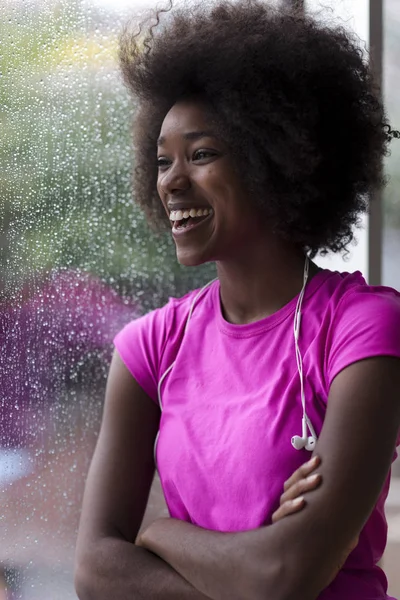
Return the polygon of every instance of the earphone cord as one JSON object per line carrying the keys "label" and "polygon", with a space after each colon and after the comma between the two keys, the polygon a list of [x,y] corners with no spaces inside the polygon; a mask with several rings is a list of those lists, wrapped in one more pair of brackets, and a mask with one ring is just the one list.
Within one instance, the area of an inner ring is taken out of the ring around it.
{"label": "earphone cord", "polygon": [[214,279],[205,284],[199,291],[192,302],[186,323],[184,332],[186,333],[195,305],[202,292],[218,279],[219,278],[214,278]]}
{"label": "earphone cord", "polygon": [[294,330],[295,350],[297,366],[300,378],[301,398],[303,413],[303,419],[305,419],[310,428],[310,423],[306,412],[304,387],[303,366],[302,358],[298,342],[301,319],[301,309],[302,305],[309,273],[309,259],[307,255],[305,262],[303,280],[303,285],[297,301],[295,312],[294,325]]}
{"label": "earphone cord", "polygon": [[[192,302],[185,325],[184,334],[186,333],[196,302],[201,295],[203,291],[207,288],[219,278],[214,278],[214,279],[205,284],[199,291],[196,295]],[[163,374],[158,383],[157,390],[158,400],[161,411],[162,410],[161,389],[162,384],[164,380],[167,375],[171,370],[175,364],[175,360]]]}
{"label": "earphone cord", "polygon": [[[298,341],[300,331],[301,317],[301,309],[302,305],[309,273],[309,258],[306,256],[304,268],[303,285],[296,304],[294,322],[294,330],[295,350],[296,360],[300,381],[301,399],[303,415],[303,419],[306,423],[313,437],[317,439],[316,433],[310,420],[306,412],[306,406],[304,386],[303,367],[303,363]],[[198,299],[206,288],[207,288],[219,278],[215,278],[202,287],[197,294],[192,302],[186,323],[184,333],[186,333],[195,305]],[[175,360],[164,373],[159,381],[157,390],[160,409],[162,410],[161,387],[164,380],[175,364]]]}

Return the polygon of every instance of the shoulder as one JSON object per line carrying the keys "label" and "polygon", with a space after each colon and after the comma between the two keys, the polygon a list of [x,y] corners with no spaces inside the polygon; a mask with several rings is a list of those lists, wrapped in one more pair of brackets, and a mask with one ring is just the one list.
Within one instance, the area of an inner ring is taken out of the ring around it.
{"label": "shoulder", "polygon": [[400,319],[400,293],[393,288],[382,286],[372,286],[367,284],[360,272],[354,273],[336,273],[334,279],[335,286],[332,302],[332,328],[347,326],[354,330],[357,326],[362,330],[369,327],[376,328],[394,327],[394,331],[399,335]]}
{"label": "shoulder", "polygon": [[378,312],[381,319],[389,321],[400,319],[400,293],[391,287],[368,285],[361,273],[357,271],[353,273],[331,271],[326,269],[317,274],[310,301],[313,312],[319,312],[322,317],[331,322],[333,328],[343,319],[356,317],[356,320],[375,318]]}
{"label": "shoulder", "polygon": [[171,297],[167,303],[161,307],[152,310],[138,318],[131,321],[117,334],[116,339],[128,338],[137,331],[140,330],[145,333],[162,338],[166,336],[173,337],[175,333],[181,333],[185,326],[191,309],[202,296],[208,296],[211,285],[206,288],[198,288],[187,293],[181,297]]}
{"label": "shoulder", "polygon": [[173,361],[177,350],[180,346],[191,309],[196,307],[199,299],[199,309],[204,311],[204,300],[208,299],[212,285],[194,290],[179,298],[172,297],[165,305],[129,322],[114,338],[114,344],[126,364],[130,365],[145,357],[151,365],[155,373],[162,369],[164,363]]}
{"label": "shoulder", "polygon": [[368,358],[379,356],[387,356],[400,357],[400,293],[389,287],[368,285],[359,272],[351,274],[347,273],[333,273],[326,283],[324,294],[326,299],[325,308],[326,337],[325,342],[326,369],[329,383],[344,368],[352,363]]}
{"label": "shoulder", "polygon": [[[170,298],[169,302],[162,307],[156,309],[128,323],[114,338],[114,345],[124,363],[133,377],[150,398],[157,402],[157,393],[158,385],[161,375],[173,362],[181,344],[191,307],[195,305],[197,298],[201,296],[202,290],[194,290],[180,298]],[[209,287],[203,292],[207,294]]]}

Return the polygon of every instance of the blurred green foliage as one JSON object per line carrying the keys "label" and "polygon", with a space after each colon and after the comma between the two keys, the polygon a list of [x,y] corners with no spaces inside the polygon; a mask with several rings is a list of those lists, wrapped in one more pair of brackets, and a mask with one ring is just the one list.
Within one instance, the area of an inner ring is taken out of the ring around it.
{"label": "blurred green foliage", "polygon": [[79,268],[96,274],[126,296],[141,297],[147,308],[164,302],[167,297],[199,285],[214,275],[214,267],[210,265],[194,269],[184,269],[177,264],[171,236],[153,234],[132,199],[131,180],[133,161],[130,129],[134,111],[132,101],[121,82],[117,65],[117,39],[122,23],[115,19],[111,27],[100,15],[69,0],[55,6],[39,7],[35,12],[23,5],[2,6],[0,65],[1,80],[0,139],[0,190],[2,295],[9,300],[19,296],[22,285],[40,280],[46,271],[63,268]]}
{"label": "blurred green foliage", "polygon": [[[133,165],[130,131],[134,107],[119,77],[116,58],[118,34],[123,23],[114,16],[113,21],[76,0],[62,0],[57,4],[39,4],[32,6],[14,3],[3,4],[0,10],[0,207],[1,223],[0,242],[2,278],[0,292],[8,299],[17,297],[24,283],[39,278],[49,269],[78,268],[94,273],[126,295],[143,296],[148,306],[161,303],[172,293],[178,293],[202,283],[214,275],[213,266],[187,270],[177,265],[171,236],[157,236],[150,232],[143,216],[132,201],[131,176]],[[400,143],[394,141],[386,166],[392,180],[385,191],[385,213],[389,226],[400,226]],[[400,56],[400,28],[392,22],[387,31],[386,46],[391,57]],[[388,88],[388,106],[394,127],[400,123],[398,104],[390,99],[392,88]],[[400,90],[400,79],[397,72],[397,98]]]}

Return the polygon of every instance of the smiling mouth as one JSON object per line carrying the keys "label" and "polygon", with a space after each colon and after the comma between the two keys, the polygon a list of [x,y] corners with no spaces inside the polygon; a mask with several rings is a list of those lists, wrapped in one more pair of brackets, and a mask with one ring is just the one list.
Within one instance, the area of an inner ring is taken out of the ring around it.
{"label": "smiling mouth", "polygon": [[175,232],[187,229],[190,229],[204,221],[209,216],[213,214],[213,209],[210,208],[198,209],[193,208],[189,210],[174,210],[170,212],[169,218],[172,224],[172,228]]}

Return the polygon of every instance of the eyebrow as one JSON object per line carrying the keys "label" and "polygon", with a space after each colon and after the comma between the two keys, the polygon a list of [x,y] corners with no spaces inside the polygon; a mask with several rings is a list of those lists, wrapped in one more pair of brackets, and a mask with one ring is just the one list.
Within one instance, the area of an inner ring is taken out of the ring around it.
{"label": "eyebrow", "polygon": [[[200,139],[204,137],[212,137],[216,138],[216,135],[211,131],[191,131],[193,132],[188,132],[183,134],[183,139],[188,140],[195,140]],[[166,139],[164,136],[160,136],[157,141],[157,146],[161,146],[165,143]]]}

